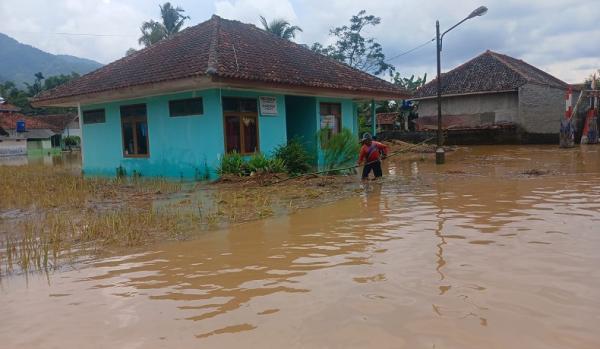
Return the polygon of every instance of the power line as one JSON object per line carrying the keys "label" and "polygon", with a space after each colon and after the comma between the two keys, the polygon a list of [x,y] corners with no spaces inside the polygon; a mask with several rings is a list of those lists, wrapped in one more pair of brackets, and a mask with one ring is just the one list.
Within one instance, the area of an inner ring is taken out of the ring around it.
{"label": "power line", "polygon": [[19,31],[9,30],[5,32],[9,32],[15,33],[38,34],[53,35],[76,36],[81,36],[104,37],[137,37],[137,35],[133,35],[113,34],[100,34],[84,33],[80,33],[58,32],[45,32],[23,31]]}
{"label": "power line", "polygon": [[433,38],[429,40],[420,45],[417,46],[411,49],[394,56],[391,57],[385,60],[385,62],[388,62],[392,60],[408,54],[417,50],[423,47],[436,40],[436,38]]}

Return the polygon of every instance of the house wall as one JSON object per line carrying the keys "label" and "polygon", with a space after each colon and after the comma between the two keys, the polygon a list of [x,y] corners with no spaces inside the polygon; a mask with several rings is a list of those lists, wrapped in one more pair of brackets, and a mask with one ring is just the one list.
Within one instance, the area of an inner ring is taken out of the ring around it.
{"label": "house wall", "polygon": [[[504,93],[473,95],[450,97],[446,97],[442,99],[442,115],[459,116],[461,119],[454,121],[462,123],[466,126],[474,126],[498,122],[517,122],[519,105],[517,92],[508,92]],[[437,99],[432,99],[419,101],[418,109],[419,119],[426,118],[437,118]]]}
{"label": "house wall", "polygon": [[[266,116],[259,113],[258,127],[259,131],[259,147],[261,152],[268,154],[277,146],[286,142],[287,138],[285,122],[285,96],[253,91],[211,89],[196,91],[95,105],[82,105],[82,111],[100,108],[106,108],[106,123],[83,124],[82,135],[84,140],[83,157],[83,170],[86,174],[114,176],[118,167],[122,166],[128,175],[135,171],[144,176],[160,176],[191,179],[196,178],[208,167],[213,178],[225,147],[223,117],[221,100],[223,96],[257,97],[261,95],[277,97],[278,116]],[[129,158],[123,157],[120,106],[145,102],[147,109],[147,115],[149,142],[149,158]],[[168,101],[174,99],[196,97],[203,97],[204,114],[181,117],[169,117]]]}
{"label": "house wall", "polygon": [[0,140],[0,156],[5,156],[26,155],[27,153],[27,144],[26,140],[2,139],[4,140]]}
{"label": "house wall", "polygon": [[565,109],[565,90],[551,87],[532,84],[526,84],[519,89],[519,104],[518,123],[526,133],[558,134],[560,127],[560,120],[564,117]]}

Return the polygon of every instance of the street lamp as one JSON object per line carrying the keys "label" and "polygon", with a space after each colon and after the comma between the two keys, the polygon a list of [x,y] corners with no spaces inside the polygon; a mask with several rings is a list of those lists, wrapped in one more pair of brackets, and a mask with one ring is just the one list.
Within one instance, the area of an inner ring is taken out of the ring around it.
{"label": "street lamp", "polygon": [[445,152],[443,148],[442,118],[442,113],[441,98],[442,94],[441,89],[441,60],[440,60],[442,48],[442,42],[444,35],[464,22],[475,17],[484,15],[489,10],[484,6],[480,6],[472,12],[465,18],[444,32],[440,35],[439,19],[436,23],[436,32],[437,54],[437,101],[438,115],[437,138],[436,161],[437,164],[443,164],[445,161]]}

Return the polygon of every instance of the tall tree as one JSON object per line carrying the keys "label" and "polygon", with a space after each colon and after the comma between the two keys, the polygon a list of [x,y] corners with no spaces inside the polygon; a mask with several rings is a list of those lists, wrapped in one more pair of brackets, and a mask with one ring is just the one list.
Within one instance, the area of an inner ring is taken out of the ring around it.
{"label": "tall tree", "polygon": [[162,5],[159,5],[162,23],[152,20],[144,22],[140,28],[142,35],[138,40],[138,42],[146,47],[148,47],[157,42],[173,35],[179,32],[183,26],[186,20],[191,17],[183,15],[185,11],[179,7],[173,7],[170,2],[167,2]]}
{"label": "tall tree", "polygon": [[369,26],[373,27],[381,23],[381,18],[371,15],[367,15],[365,10],[362,10],[350,18],[350,24],[335,28],[330,30],[330,35],[337,37],[336,42],[332,45],[325,47],[319,43],[314,43],[311,48],[314,51],[331,57],[363,71],[370,73],[374,75],[379,75],[385,72],[392,74],[395,69],[394,66],[386,62],[382,47],[374,38],[367,38],[362,35],[362,30]]}
{"label": "tall tree", "polygon": [[269,23],[264,16],[259,16],[264,30],[273,34],[281,38],[289,40],[295,38],[296,32],[302,32],[303,30],[298,26],[293,26],[286,20],[281,18],[272,20]]}

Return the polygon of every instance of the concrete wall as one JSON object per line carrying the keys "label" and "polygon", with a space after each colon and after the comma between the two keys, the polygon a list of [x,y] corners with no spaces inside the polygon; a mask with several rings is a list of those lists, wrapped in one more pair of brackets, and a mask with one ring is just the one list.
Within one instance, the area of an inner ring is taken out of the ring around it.
{"label": "concrete wall", "polygon": [[6,156],[27,155],[27,141],[25,140],[3,139],[5,140],[0,140],[0,156]]}
{"label": "concrete wall", "polygon": [[565,108],[565,90],[551,87],[531,84],[526,84],[519,89],[519,110],[517,122],[525,132],[530,133],[545,134],[558,133],[560,129],[560,119],[564,118]]}
{"label": "concrete wall", "polygon": [[[84,124],[82,132],[83,144],[83,169],[86,174],[115,176],[117,167],[122,166],[129,175],[135,171],[145,176],[161,176],[175,178],[196,178],[208,166],[213,177],[225,148],[224,140],[222,96],[257,97],[261,95],[276,96],[278,115],[272,116],[259,115],[258,125],[260,151],[267,154],[271,153],[275,147],[287,141],[285,122],[285,103],[284,96],[254,91],[245,91],[211,89],[123,101],[116,101],[104,104],[82,106],[82,111],[103,108],[107,111],[105,123]],[[120,106],[145,102],[147,109],[147,115],[149,142],[149,158],[129,158],[123,156]],[[170,117],[168,104],[171,99],[203,97],[204,114],[200,115],[177,117]]]}
{"label": "concrete wall", "polygon": [[[104,123],[84,124],[82,129],[83,149],[83,170],[86,174],[114,176],[118,167],[124,168],[127,174],[132,174],[134,170],[144,176],[157,176],[192,179],[203,173],[207,165],[214,178],[221,157],[225,151],[222,98],[227,96],[253,98],[261,96],[271,96],[277,99],[277,115],[259,115],[258,126],[260,152],[270,155],[279,146],[295,135],[303,136],[307,141],[315,141],[319,116],[319,101],[338,102],[342,103],[342,125],[357,134],[357,124],[355,107],[351,99],[331,99],[311,97],[289,97],[269,92],[215,89],[204,90],[91,105],[82,105],[82,111],[104,108],[106,117]],[[149,157],[133,158],[123,156],[120,106],[146,103],[149,141]],[[204,114],[182,117],[170,117],[168,104],[170,100],[193,97],[203,97]],[[286,109],[286,102],[291,102],[290,106]]]}
{"label": "concrete wall", "polygon": [[[450,115],[461,116],[464,123],[470,126],[506,121],[511,122],[516,120],[518,113],[518,96],[517,92],[508,92],[506,93],[471,95],[452,97],[447,97],[442,99],[442,115]],[[419,101],[418,112],[419,118],[426,117],[437,117],[437,99],[432,99]]]}

